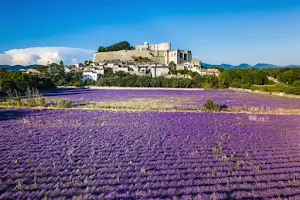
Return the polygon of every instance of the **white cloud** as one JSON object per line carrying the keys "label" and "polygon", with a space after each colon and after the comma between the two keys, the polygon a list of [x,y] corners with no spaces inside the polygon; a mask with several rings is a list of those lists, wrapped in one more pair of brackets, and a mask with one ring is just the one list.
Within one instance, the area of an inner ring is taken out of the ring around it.
{"label": "white cloud", "polygon": [[66,64],[71,64],[78,61],[82,62],[86,60],[91,60],[93,57],[94,50],[89,50],[77,48],[61,47],[34,47],[32,48],[19,49],[15,49],[9,50],[4,52],[4,54],[0,54],[0,64],[13,65],[31,65],[36,64],[45,65],[49,62],[50,63],[58,63],[62,60]]}
{"label": "white cloud", "polygon": [[12,63],[12,57],[10,55],[4,54],[0,54],[0,64],[2,64],[11,65]]}

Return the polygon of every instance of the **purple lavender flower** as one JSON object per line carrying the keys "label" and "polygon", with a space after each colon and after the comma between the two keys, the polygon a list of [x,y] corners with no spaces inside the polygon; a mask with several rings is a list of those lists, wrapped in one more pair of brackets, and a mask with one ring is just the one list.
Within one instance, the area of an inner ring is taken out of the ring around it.
{"label": "purple lavender flower", "polygon": [[[254,198],[258,199],[293,198],[299,195],[300,167],[299,151],[300,135],[300,119],[298,115],[267,115],[271,120],[267,122],[251,121],[248,114],[217,113],[161,112],[121,112],[93,110],[46,110],[30,109],[18,110],[12,109],[0,110],[0,199],[22,199],[63,198],[70,199],[74,197],[82,198],[87,196],[93,199],[105,198],[114,199],[122,198],[133,199],[183,199],[207,199],[212,198],[223,199],[230,198],[245,199]],[[221,159],[225,154],[227,158],[226,162]],[[28,130],[34,130],[34,134],[28,134]],[[211,151],[214,147],[219,151]]]}

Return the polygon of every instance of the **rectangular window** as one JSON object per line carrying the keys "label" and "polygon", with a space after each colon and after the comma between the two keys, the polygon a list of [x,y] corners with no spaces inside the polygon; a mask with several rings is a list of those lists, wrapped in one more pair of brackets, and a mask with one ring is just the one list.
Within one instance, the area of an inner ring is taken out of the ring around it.
{"label": "rectangular window", "polygon": [[187,60],[187,54],[184,54],[184,60]]}

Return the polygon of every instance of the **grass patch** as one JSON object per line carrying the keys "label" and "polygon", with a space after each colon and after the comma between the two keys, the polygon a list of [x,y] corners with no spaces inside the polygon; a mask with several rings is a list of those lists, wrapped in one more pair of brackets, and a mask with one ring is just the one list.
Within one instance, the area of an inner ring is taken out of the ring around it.
{"label": "grass patch", "polygon": [[300,109],[289,109],[275,108],[277,109],[250,107],[251,108],[241,107],[237,107],[229,108],[224,105],[220,105],[211,100],[206,101],[202,108],[197,108],[196,105],[187,106],[187,102],[191,102],[191,97],[179,97],[169,96],[163,98],[159,97],[149,98],[133,98],[120,101],[87,102],[86,104],[74,104],[70,99],[40,97],[23,99],[19,98],[14,98],[4,101],[0,102],[0,107],[3,108],[29,108],[33,107],[40,108],[68,108],[91,109],[100,109],[121,110],[162,111],[174,111],[201,112],[205,111],[218,112],[225,112],[262,114],[300,114]]}
{"label": "grass patch", "polygon": [[0,106],[6,108],[14,107],[21,108],[43,107],[49,107],[66,108],[70,108],[74,107],[73,103],[71,100],[67,99],[49,99],[41,97],[31,98],[22,98],[24,99],[17,97],[19,98],[15,98],[9,99],[5,101],[0,102]]}

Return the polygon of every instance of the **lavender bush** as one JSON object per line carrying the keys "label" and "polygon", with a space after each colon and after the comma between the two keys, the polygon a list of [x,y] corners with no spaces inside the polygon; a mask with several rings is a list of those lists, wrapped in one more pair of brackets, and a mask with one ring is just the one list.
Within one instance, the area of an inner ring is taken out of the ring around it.
{"label": "lavender bush", "polygon": [[50,97],[59,97],[71,99],[76,102],[89,101],[101,102],[106,101],[127,101],[136,98],[150,99],[148,100],[160,98],[162,99],[175,98],[182,99],[180,106],[183,107],[198,108],[202,108],[206,100],[210,99],[219,104],[220,106],[225,105],[231,108],[241,108],[278,109],[280,108],[285,109],[300,109],[300,99],[292,99],[258,94],[228,90],[146,90],[136,90],[124,89],[120,90],[110,89],[90,89],[78,88],[76,89],[61,89],[44,91],[43,95]]}
{"label": "lavender bush", "polygon": [[[300,156],[300,119],[298,115],[257,115],[218,113],[156,112],[123,112],[88,110],[50,110],[27,109],[23,110],[0,110],[0,199],[73,199],[183,199],[272,199],[281,198],[300,199],[300,194]],[[268,120],[257,120],[268,118]]]}

